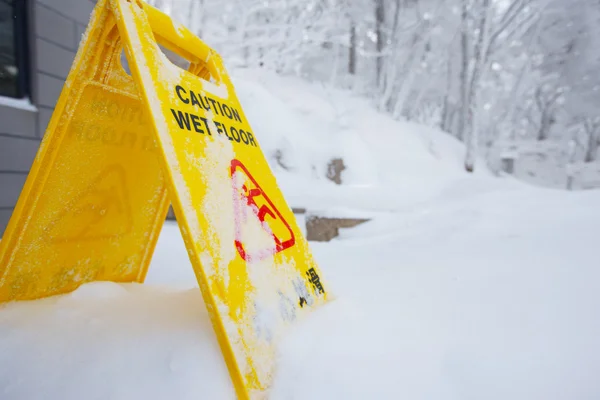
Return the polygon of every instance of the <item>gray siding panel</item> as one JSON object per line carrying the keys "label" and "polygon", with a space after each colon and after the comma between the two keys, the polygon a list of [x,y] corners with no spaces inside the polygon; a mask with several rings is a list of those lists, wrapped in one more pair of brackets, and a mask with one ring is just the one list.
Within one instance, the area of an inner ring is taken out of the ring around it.
{"label": "gray siding panel", "polygon": [[[15,137],[10,137],[0,136],[0,175],[3,171],[18,172],[27,172],[30,168],[39,147],[41,141],[28,139],[22,139]],[[0,182],[0,184],[0,191],[5,191]]]}
{"label": "gray siding panel", "polygon": [[38,70],[63,79],[66,79],[71,68],[71,66],[75,56],[75,52],[67,50],[43,39],[37,39],[38,65]]}
{"label": "gray siding panel", "polygon": [[40,138],[44,136],[49,122],[51,118],[53,111],[53,109],[44,108],[40,108],[39,110],[38,117],[38,126],[39,136]]}
{"label": "gray siding panel", "polygon": [[36,36],[69,48],[75,51],[77,44],[73,36],[76,29],[76,23],[55,11],[45,7],[37,7],[35,15],[35,22]]}
{"label": "gray siding panel", "polygon": [[2,106],[0,109],[0,134],[9,134],[26,136],[31,137],[35,137],[35,133],[36,125],[35,126],[36,115],[35,111],[25,110],[6,106]]}
{"label": "gray siding panel", "polygon": [[23,186],[27,177],[27,174],[12,174],[0,173],[0,188],[3,188],[0,191],[0,209],[11,208],[15,205],[17,201]]}
{"label": "gray siding panel", "polygon": [[41,72],[38,76],[38,94],[39,92],[38,100],[40,105],[52,108],[54,108],[60,94],[64,85],[64,81],[54,77],[45,74]]}
{"label": "gray siding panel", "polygon": [[87,28],[87,25],[77,24],[76,29],[76,38],[75,36],[76,42],[76,48],[78,48],[81,43],[82,40]]}
{"label": "gray siding panel", "polygon": [[4,209],[0,208],[0,238],[1,240],[4,231],[8,223],[12,213],[12,209]]}
{"label": "gray siding panel", "polygon": [[87,25],[89,21],[94,5],[93,3],[83,0],[38,0],[38,3],[44,6],[52,9],[71,19],[83,24]]}

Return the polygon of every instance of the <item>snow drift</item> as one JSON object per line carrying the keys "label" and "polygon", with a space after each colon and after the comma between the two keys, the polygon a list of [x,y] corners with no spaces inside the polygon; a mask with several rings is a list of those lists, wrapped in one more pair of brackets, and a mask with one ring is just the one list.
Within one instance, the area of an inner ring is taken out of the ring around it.
{"label": "snow drift", "polygon": [[[594,372],[600,369],[600,295],[597,289],[600,273],[596,242],[600,234],[600,192],[571,193],[533,188],[509,179],[493,179],[483,172],[471,177],[462,172],[463,149],[456,141],[434,130],[391,120],[370,109],[366,103],[343,92],[332,91],[294,79],[253,72],[238,73],[235,82],[248,117],[286,195],[293,205],[369,213],[373,221],[343,233],[331,243],[312,243],[312,249],[337,299],[295,327],[281,344],[272,399],[476,399],[592,399],[600,397],[600,385]],[[3,305],[0,310],[0,398],[9,400],[32,399],[234,399],[234,393],[176,224],[165,224],[145,285],[92,282],[69,294],[41,300]],[[325,166],[332,157],[343,157],[348,167],[339,186],[325,179]]]}

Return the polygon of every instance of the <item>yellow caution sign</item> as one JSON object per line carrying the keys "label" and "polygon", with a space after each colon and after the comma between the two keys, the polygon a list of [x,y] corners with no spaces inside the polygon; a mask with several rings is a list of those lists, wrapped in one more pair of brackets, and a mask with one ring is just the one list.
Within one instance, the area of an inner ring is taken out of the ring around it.
{"label": "yellow caution sign", "polygon": [[[287,326],[314,307],[325,302],[329,293],[291,210],[286,203],[239,102],[219,55],[184,27],[175,25],[167,16],[138,0],[99,0],[27,180],[0,245],[0,301],[27,300],[68,292],[88,281],[105,280],[124,282],[143,281],[170,202],[173,208],[231,377],[240,398],[263,398],[272,378],[276,343]],[[186,71],[170,62],[158,45],[190,61]],[[121,62],[124,49],[131,73],[127,73]]]}

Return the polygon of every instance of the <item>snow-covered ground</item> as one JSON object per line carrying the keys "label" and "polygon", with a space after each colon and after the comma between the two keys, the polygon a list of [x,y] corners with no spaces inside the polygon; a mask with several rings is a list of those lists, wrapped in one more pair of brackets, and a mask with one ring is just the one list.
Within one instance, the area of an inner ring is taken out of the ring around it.
{"label": "snow-covered ground", "polygon": [[[325,212],[349,212],[371,216],[373,221],[342,232],[339,238],[329,243],[310,244],[336,299],[297,325],[280,345],[276,377],[270,399],[600,399],[600,293],[598,287],[600,280],[600,191],[566,192],[531,187],[508,178],[493,178],[484,171],[470,177],[461,171],[461,145],[439,132],[411,124],[394,122],[370,109],[364,101],[300,81],[255,73],[238,74],[236,81],[243,106],[291,204]],[[145,285],[102,282],[88,284],[70,294],[37,301],[9,304],[0,309],[0,399],[229,399],[235,396],[176,224],[165,224]],[[325,166],[330,157],[342,156],[349,167],[343,176],[345,185],[337,186],[325,179]],[[274,150],[281,149],[288,171],[276,165]]]}

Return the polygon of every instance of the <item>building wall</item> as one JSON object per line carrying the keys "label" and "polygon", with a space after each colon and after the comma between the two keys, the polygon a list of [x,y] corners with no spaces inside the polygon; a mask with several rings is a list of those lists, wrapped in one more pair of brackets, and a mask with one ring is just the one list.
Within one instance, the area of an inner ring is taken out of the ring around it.
{"label": "building wall", "polygon": [[28,173],[65,80],[96,1],[92,0],[28,0],[28,22],[30,61],[29,71],[32,107],[22,106],[13,101],[0,101],[0,238],[5,229]]}

